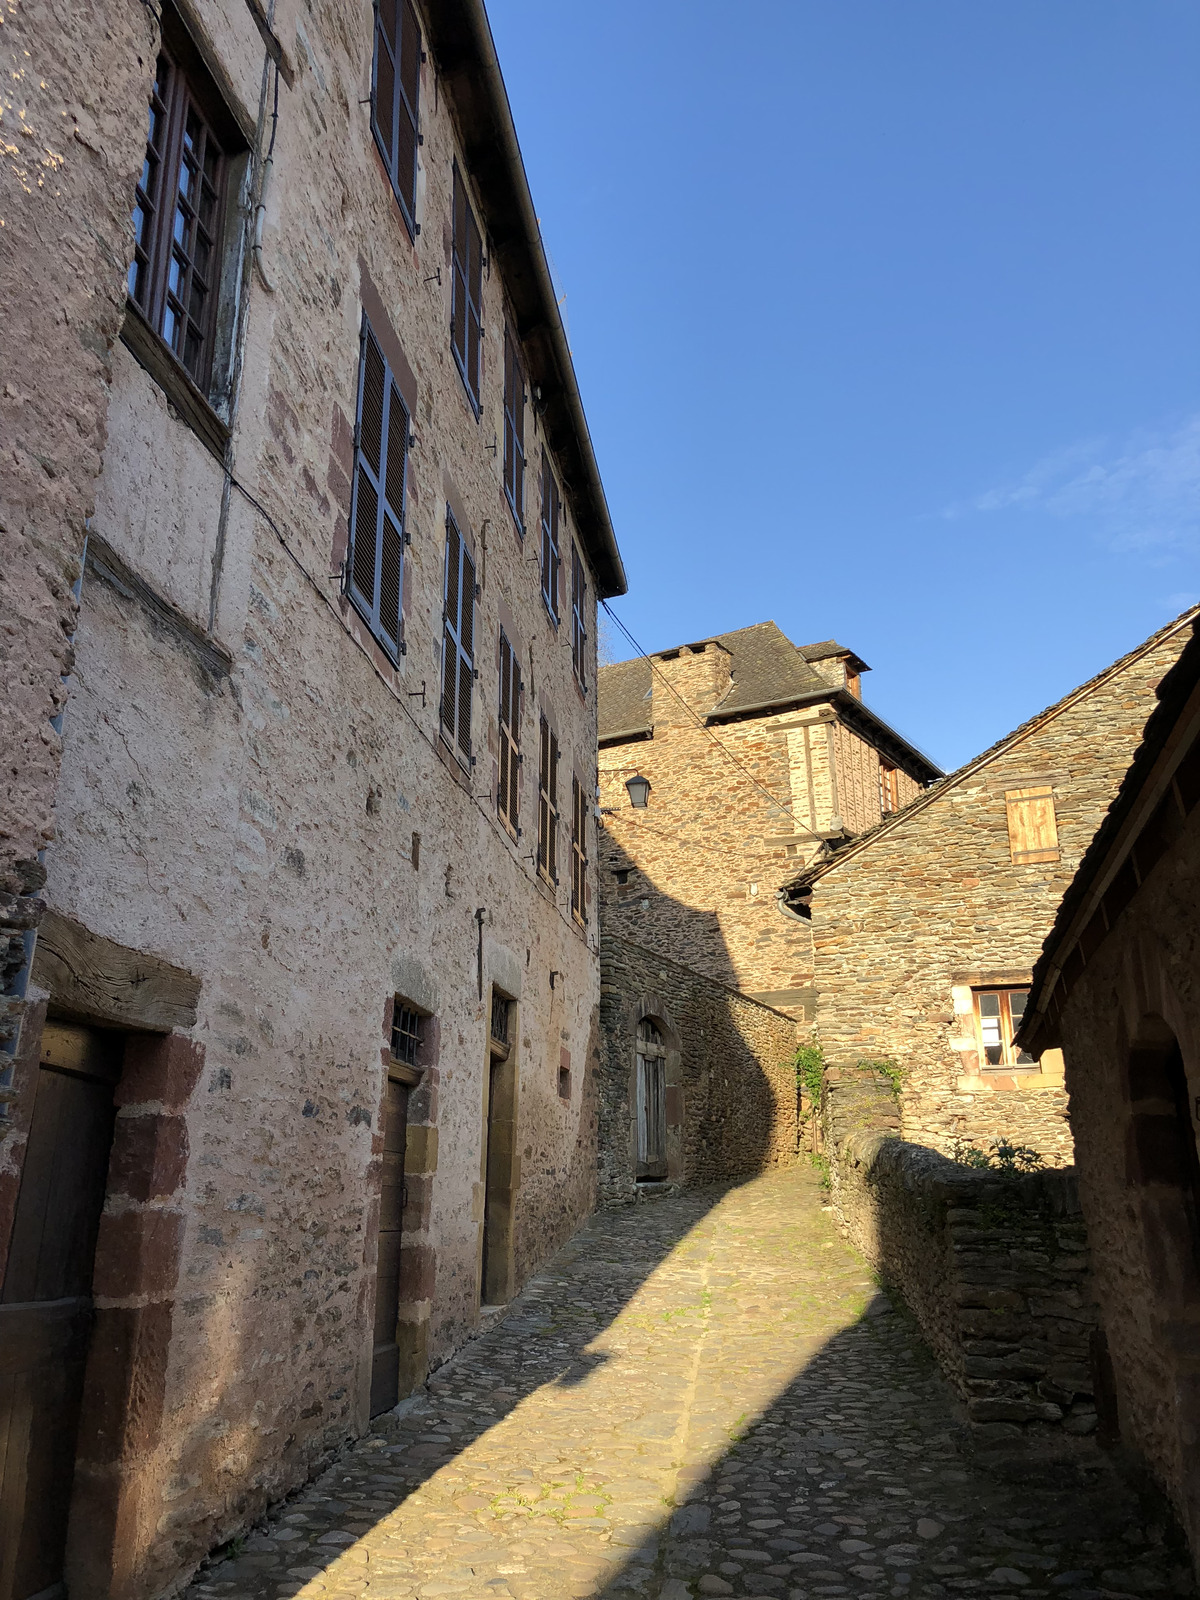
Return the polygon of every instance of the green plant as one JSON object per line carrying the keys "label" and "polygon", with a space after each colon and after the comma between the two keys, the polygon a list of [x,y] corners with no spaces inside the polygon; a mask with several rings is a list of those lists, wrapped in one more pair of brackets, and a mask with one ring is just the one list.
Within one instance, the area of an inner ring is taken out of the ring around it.
{"label": "green plant", "polygon": [[952,1159],[959,1164],[975,1169],[996,1171],[1008,1175],[1039,1170],[1045,1166],[1044,1157],[1033,1148],[1016,1143],[1005,1136],[990,1143],[989,1153],[956,1139],[952,1151]]}
{"label": "green plant", "polygon": [[825,1060],[820,1044],[815,1041],[798,1047],[794,1059],[794,1064],[797,1084],[812,1113],[819,1112],[822,1103]]}
{"label": "green plant", "polygon": [[872,1074],[885,1078],[888,1082],[893,1095],[898,1101],[904,1078],[904,1070],[894,1058],[888,1057],[862,1058],[856,1065],[856,1070],[863,1074]]}
{"label": "green plant", "polygon": [[831,1175],[829,1158],[823,1153],[819,1152],[812,1152],[809,1156],[810,1165],[818,1172],[821,1188],[827,1192],[831,1189]]}

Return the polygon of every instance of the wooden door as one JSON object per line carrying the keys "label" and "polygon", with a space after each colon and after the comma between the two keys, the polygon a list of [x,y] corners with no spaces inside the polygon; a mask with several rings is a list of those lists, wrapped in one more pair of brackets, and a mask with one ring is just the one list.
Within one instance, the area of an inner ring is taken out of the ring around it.
{"label": "wooden door", "polygon": [[666,1142],[666,1063],[661,1034],[652,1022],[644,1020],[638,1024],[638,1045],[636,1057],[637,1179],[659,1179],[668,1176]]}
{"label": "wooden door", "polygon": [[401,1228],[406,1196],[404,1180],[409,1084],[389,1075],[384,1110],[384,1142],[380,1210],[370,1412],[373,1417],[393,1408],[398,1402],[399,1358],[397,1331],[400,1297]]}
{"label": "wooden door", "polygon": [[104,1199],[114,1120],[112,1088],[119,1074],[121,1036],[47,1022],[7,1266],[0,1295],[0,1600],[48,1600],[64,1594],[62,1567],[85,1363],[92,1316],[91,1288],[96,1238]]}

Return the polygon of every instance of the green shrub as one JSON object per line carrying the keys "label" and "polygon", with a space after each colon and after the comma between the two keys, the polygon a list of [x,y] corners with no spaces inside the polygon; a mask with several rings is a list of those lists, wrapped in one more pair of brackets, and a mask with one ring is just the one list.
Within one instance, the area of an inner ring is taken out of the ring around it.
{"label": "green shrub", "polygon": [[798,1047],[794,1059],[797,1085],[813,1113],[819,1111],[822,1102],[825,1061],[820,1044],[815,1041]]}
{"label": "green shrub", "polygon": [[952,1159],[957,1163],[973,1169],[997,1171],[1007,1175],[1036,1171],[1045,1167],[1044,1157],[1033,1148],[1015,1143],[1006,1137],[1002,1137],[990,1144],[988,1152],[956,1140],[952,1152]]}

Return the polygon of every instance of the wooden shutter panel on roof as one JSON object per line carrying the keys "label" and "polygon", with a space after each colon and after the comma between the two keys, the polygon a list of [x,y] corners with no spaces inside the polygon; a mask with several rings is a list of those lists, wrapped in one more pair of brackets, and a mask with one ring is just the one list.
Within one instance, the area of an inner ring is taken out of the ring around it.
{"label": "wooden shutter panel on roof", "polygon": [[1040,786],[1005,791],[1005,797],[1011,861],[1017,865],[1059,861],[1060,857],[1053,793],[1051,786]]}

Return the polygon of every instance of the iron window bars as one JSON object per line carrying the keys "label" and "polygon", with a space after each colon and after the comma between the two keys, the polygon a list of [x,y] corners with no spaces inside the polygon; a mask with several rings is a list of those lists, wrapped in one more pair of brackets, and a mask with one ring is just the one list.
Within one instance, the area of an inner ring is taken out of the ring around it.
{"label": "iron window bars", "polygon": [[397,998],[394,1004],[391,1040],[391,1056],[397,1061],[414,1067],[417,1063],[417,1054],[421,1044],[424,1018],[421,1014],[405,1005]]}

